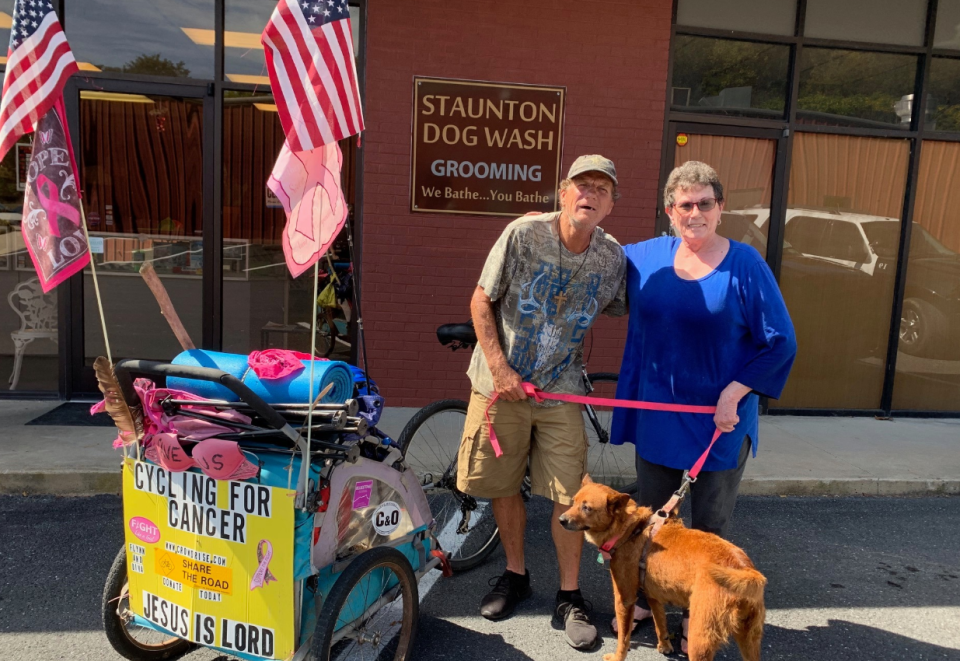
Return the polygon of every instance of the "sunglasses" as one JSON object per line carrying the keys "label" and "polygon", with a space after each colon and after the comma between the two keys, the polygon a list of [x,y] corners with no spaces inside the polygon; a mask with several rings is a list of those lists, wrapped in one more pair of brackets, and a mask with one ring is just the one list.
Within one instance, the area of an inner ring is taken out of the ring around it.
{"label": "sunglasses", "polygon": [[708,212],[714,209],[721,200],[717,198],[706,198],[696,202],[687,202],[679,204],[674,204],[673,207],[682,213],[687,214],[691,213],[694,207],[698,207],[701,212]]}

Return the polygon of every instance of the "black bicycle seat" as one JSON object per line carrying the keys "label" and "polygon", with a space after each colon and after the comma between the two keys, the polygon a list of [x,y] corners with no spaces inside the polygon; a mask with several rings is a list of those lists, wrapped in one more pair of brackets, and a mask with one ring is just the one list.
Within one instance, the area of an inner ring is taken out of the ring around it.
{"label": "black bicycle seat", "polygon": [[458,343],[458,346],[471,346],[477,344],[477,339],[472,320],[466,323],[444,324],[437,328],[437,336],[440,343],[445,346],[454,343]]}

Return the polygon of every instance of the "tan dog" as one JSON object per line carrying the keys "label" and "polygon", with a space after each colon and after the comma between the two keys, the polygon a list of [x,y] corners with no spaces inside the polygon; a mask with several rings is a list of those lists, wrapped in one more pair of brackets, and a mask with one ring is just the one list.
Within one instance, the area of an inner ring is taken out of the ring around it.
{"label": "tan dog", "polygon": [[766,580],[741,549],[713,534],[687,529],[679,518],[671,517],[655,534],[653,541],[647,544],[652,528],[647,528],[654,514],[650,508],[640,507],[628,496],[592,480],[586,475],[570,509],[558,518],[566,529],[584,531],[588,541],[601,548],[612,549],[610,565],[619,635],[616,653],[603,655],[604,661],[624,661],[629,650],[633,613],[639,585],[641,556],[647,545],[646,569],[643,587],[654,619],[659,653],[668,654],[674,650],[668,635],[664,604],[689,608],[688,655],[691,661],[710,661],[732,634],[745,661],[759,661],[765,613],[763,592]]}

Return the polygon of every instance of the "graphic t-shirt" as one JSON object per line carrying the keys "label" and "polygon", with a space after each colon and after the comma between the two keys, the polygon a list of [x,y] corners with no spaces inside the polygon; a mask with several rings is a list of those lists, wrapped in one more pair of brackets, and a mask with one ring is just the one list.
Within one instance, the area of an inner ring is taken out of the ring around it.
{"label": "graphic t-shirt", "polygon": [[[557,235],[559,212],[516,219],[507,226],[488,256],[478,284],[494,303],[500,343],[509,364],[523,379],[548,392],[584,394],[581,376],[582,342],[600,312],[613,316],[626,314],[625,261],[623,250],[615,239],[597,226],[586,251],[578,255],[566,249]],[[488,397],[494,394],[493,378],[480,346],[475,349],[467,373],[475,390]]]}

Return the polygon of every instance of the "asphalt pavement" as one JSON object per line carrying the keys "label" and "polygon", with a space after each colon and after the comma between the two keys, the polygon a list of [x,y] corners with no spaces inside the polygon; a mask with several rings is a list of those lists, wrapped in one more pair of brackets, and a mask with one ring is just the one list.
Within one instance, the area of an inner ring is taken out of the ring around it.
{"label": "asphalt pavement", "polygon": [[[960,660],[960,498],[843,498],[741,497],[731,538],[745,549],[768,579],[767,614],[763,658],[769,661],[869,661]],[[121,504],[116,496],[75,497],[0,497],[0,658],[5,661],[118,660],[99,628],[100,597],[107,570],[122,541]],[[449,579],[437,579],[422,602],[418,636],[413,658],[417,661],[537,661],[598,660],[616,646],[609,627],[613,604],[609,577],[591,549],[583,554],[581,583],[585,596],[593,602],[603,647],[587,654],[570,649],[549,623],[556,585],[556,564],[547,524],[549,502],[535,498],[530,504],[527,547],[535,595],[519,607],[513,618],[495,623],[480,618],[477,605],[489,578],[502,572],[504,561],[499,549],[482,567]],[[634,636],[631,661],[665,659],[656,650],[652,625],[643,626]],[[226,660],[224,656],[203,649],[184,657],[190,661]],[[718,654],[720,660],[740,659],[734,646]],[[671,628],[679,629],[679,612],[670,616]]]}

